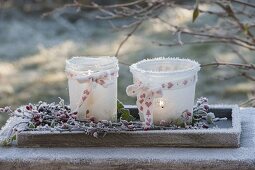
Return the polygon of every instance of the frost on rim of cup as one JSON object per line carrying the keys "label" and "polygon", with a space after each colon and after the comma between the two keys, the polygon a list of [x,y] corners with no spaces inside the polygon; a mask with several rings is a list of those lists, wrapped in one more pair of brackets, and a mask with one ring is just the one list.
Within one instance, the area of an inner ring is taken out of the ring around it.
{"label": "frost on rim of cup", "polygon": [[145,127],[151,127],[153,124],[160,125],[187,123],[190,123],[192,119],[192,112],[194,101],[195,91],[195,87],[197,79],[197,73],[200,69],[200,65],[195,61],[188,59],[172,58],[168,58],[160,57],[162,58],[146,59],[134,64],[130,66],[130,71],[132,72],[134,84],[127,87],[126,91],[129,96],[137,97],[137,101],[136,103],[138,108],[141,121],[145,121]]}
{"label": "frost on rim of cup", "polygon": [[91,119],[95,119],[96,121],[105,120],[117,121],[117,110],[116,106],[117,100],[117,90],[118,64],[118,60],[114,57],[109,57],[104,56],[100,57],[74,57],[66,61],[66,69],[65,69],[68,79],[69,90],[70,106],[73,111],[77,111],[79,120]]}

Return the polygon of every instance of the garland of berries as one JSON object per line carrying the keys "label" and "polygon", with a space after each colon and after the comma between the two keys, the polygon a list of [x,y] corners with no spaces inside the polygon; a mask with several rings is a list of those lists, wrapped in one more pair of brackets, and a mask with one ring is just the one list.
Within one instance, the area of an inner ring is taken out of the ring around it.
{"label": "garland of berries", "polygon": [[[50,103],[50,104],[41,101],[36,104],[30,104],[20,107],[13,111],[11,107],[7,106],[3,108],[0,108],[0,112],[9,113],[11,117],[15,117],[22,118],[23,121],[16,124],[12,127],[9,135],[3,142],[2,140],[2,145],[10,145],[12,141],[16,140],[16,133],[19,133],[21,131],[57,131],[61,132],[66,131],[82,131],[86,134],[91,135],[97,138],[105,136],[107,132],[126,131],[159,130],[191,129],[206,129],[210,127],[202,120],[207,120],[208,124],[221,120],[226,120],[226,118],[215,118],[214,114],[209,111],[208,100],[205,98],[199,98],[197,103],[194,107],[193,118],[192,116],[193,121],[191,125],[185,124],[185,119],[192,114],[188,111],[184,111],[183,116],[179,119],[183,121],[181,125],[169,124],[164,124],[167,122],[161,121],[160,126],[156,126],[148,128],[145,128],[143,122],[137,121],[128,121],[123,119],[124,117],[121,118],[119,122],[114,122],[103,120],[96,122],[94,118],[92,117],[89,119],[82,121],[77,121],[77,112],[72,112],[69,105],[64,104],[64,100],[60,98],[60,103]],[[20,130],[19,129],[20,124],[25,125],[24,129]],[[122,105],[117,107],[121,108],[125,107],[119,101],[118,105]]]}

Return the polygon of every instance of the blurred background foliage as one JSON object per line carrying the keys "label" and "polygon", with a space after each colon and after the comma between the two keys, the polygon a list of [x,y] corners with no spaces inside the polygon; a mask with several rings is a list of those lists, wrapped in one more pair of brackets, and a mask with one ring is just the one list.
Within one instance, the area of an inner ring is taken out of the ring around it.
{"label": "blurred background foliage", "polygon": [[[61,9],[65,3],[71,3],[74,1],[54,0],[9,0],[11,1],[0,0],[1,5],[0,11],[0,108],[9,104],[13,108],[28,103],[33,103],[40,100],[50,102],[57,101],[59,96],[69,102],[68,96],[67,81],[64,71],[65,60],[73,56],[89,56],[106,55],[113,56],[122,40],[123,40],[128,32],[128,30],[117,31],[112,28],[107,20],[97,20],[94,16],[99,12],[91,9],[79,11],[74,8]],[[227,44],[199,44],[169,47],[162,47],[154,44],[153,41],[170,42],[176,42],[175,35],[172,35],[164,25],[155,23],[149,20],[144,23],[122,47],[118,57],[120,61],[131,64],[145,58],[149,58],[161,56],[168,56],[194,59],[203,64],[214,62],[217,59],[224,62],[232,62],[237,63],[241,61]],[[204,68],[199,72],[199,77],[196,92],[196,97],[203,96],[208,97],[211,104],[224,103],[224,104],[235,103],[239,103],[246,100],[248,95],[254,94],[255,88],[254,81],[250,81],[241,76],[225,80],[221,77],[230,77],[234,71],[233,69],[221,66]],[[126,86],[132,83],[132,76],[129,70],[128,66],[120,64],[120,74],[118,82],[118,98],[126,104],[134,104],[135,100],[127,96],[125,92]],[[192,25],[192,10],[186,10],[179,8],[163,11],[168,17],[168,22],[175,22]],[[235,47],[249,62],[254,63],[254,52],[244,48]],[[204,14],[198,20],[199,24],[214,24],[215,18]],[[96,2],[102,4],[110,4],[124,1],[105,1],[101,0]],[[1,114],[0,117],[0,127],[6,120],[8,115]],[[55,10],[52,14],[43,17],[43,13]],[[115,20],[115,24],[128,22],[124,20]],[[85,4],[91,1],[81,0],[80,2]],[[182,1],[178,3],[193,3],[195,2]],[[190,39],[191,37],[187,35],[182,39]]]}

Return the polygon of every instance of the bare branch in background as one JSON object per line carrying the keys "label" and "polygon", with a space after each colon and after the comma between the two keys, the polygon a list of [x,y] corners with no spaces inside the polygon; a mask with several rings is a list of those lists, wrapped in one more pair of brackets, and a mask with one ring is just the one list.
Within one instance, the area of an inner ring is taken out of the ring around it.
{"label": "bare branch in background", "polygon": [[[205,44],[209,44],[214,43],[212,44],[219,43],[227,43],[226,41],[222,40],[199,40],[197,41],[192,41],[183,43],[182,45],[198,45]],[[176,46],[180,46],[180,43],[172,43],[166,44],[168,43],[163,43],[152,41],[152,43],[157,45],[160,46],[172,47]]]}
{"label": "bare branch in background", "polygon": [[249,3],[244,1],[236,0],[230,0],[233,2],[241,4],[247,6],[254,8],[255,8],[255,4]]}
{"label": "bare branch in background", "polygon": [[251,70],[255,70],[255,65],[253,64],[246,64],[232,63],[226,63],[217,62],[213,63],[205,64],[201,65],[201,67],[214,66],[231,66],[238,67],[240,69]]}
{"label": "bare branch in background", "polygon": [[123,41],[121,41],[120,45],[119,45],[115,54],[116,57],[118,57],[119,53],[121,48],[130,37],[135,33],[138,28],[142,23],[142,21],[138,22],[140,23],[137,23],[131,32],[127,34],[127,35]]}
{"label": "bare branch in background", "polygon": [[[101,5],[97,3],[83,4],[77,0],[72,3],[56,9],[55,10],[45,14],[45,16],[50,15],[56,10],[63,10],[66,8],[89,9],[98,11],[95,18],[108,21],[113,29],[119,31],[129,29],[131,30],[124,39],[120,42],[115,55],[119,57],[121,48],[145,21],[157,20],[157,24],[165,25],[170,33],[177,35],[177,42],[159,42],[153,41],[152,43],[162,47],[170,47],[186,45],[215,44],[224,44],[230,46],[233,53],[235,53],[240,60],[241,63],[234,63],[215,61],[217,62],[202,65],[203,68],[210,66],[224,66],[232,68],[236,70],[236,76],[241,76],[250,81],[255,81],[254,73],[255,71],[255,66],[246,59],[236,47],[250,51],[255,51],[255,1],[239,0],[224,0],[212,1],[204,0],[196,1],[196,4],[192,4],[191,1],[186,1],[182,2],[178,1],[160,0],[136,0],[129,2],[106,5]],[[180,24],[169,21],[169,18],[164,15],[164,11],[170,11],[176,9],[183,9],[191,12],[193,11],[190,22],[187,24]],[[208,26],[196,22],[205,15],[214,17],[214,23]],[[121,19],[128,20],[129,24],[125,24],[115,25],[113,21]],[[254,99],[249,99],[249,103],[254,102]],[[206,5],[206,9],[202,7]]]}
{"label": "bare branch in background", "polygon": [[242,72],[241,75],[249,80],[254,81],[255,81],[255,77],[250,75],[250,74],[246,72]]}
{"label": "bare branch in background", "polygon": [[[214,43],[212,42],[219,43],[218,42],[235,45],[246,48],[250,50],[255,50],[255,41],[253,33],[250,29],[254,27],[255,23],[246,23],[246,18],[239,19],[239,13],[244,17],[251,19],[251,18],[255,18],[255,10],[253,10],[255,5],[249,2],[237,0],[227,1],[200,1],[200,3],[197,2],[194,9],[193,4],[177,4],[177,2],[165,0],[155,0],[151,1],[145,0],[137,0],[129,2],[107,5],[101,5],[97,3],[93,2],[89,4],[83,4],[76,0],[73,3],[64,5],[64,6],[54,10],[62,10],[65,8],[73,7],[83,9],[91,9],[96,10],[101,12],[101,16],[100,14],[96,16],[97,19],[112,20],[118,19],[122,19],[122,18],[131,20],[131,24],[130,22],[129,25],[122,25],[117,27],[119,30],[129,28],[136,27],[140,22],[152,19],[156,19],[160,20],[163,24],[167,24],[168,26],[173,28],[177,32],[178,40],[179,44],[191,44],[198,43],[201,41],[194,41],[190,42],[180,41],[180,33],[190,35],[196,37],[208,38],[200,43]],[[190,27],[183,27],[173,23],[170,23],[165,19],[159,16],[165,10],[177,8],[178,7],[189,10],[194,10],[193,16],[194,18],[194,13],[196,13],[194,22],[200,15],[205,13],[209,15],[214,15],[220,19],[224,19],[225,22],[223,22],[219,25],[215,26],[211,26],[210,28],[203,27],[199,29],[194,29]],[[209,5],[213,6],[217,6],[222,10],[207,9],[209,10],[200,9],[199,4]],[[243,5],[246,10],[241,9],[232,7],[231,2],[235,4],[239,4]],[[43,15],[46,16],[50,14],[55,11],[52,11]],[[246,5],[247,6],[252,9],[246,9]],[[111,26],[114,26],[111,21]],[[229,23],[227,28],[226,23]]]}
{"label": "bare branch in background", "polygon": [[[255,9],[253,13],[246,10],[247,12],[234,8],[230,4],[231,0],[226,5],[225,1],[203,1],[199,3],[201,4],[212,5],[220,7],[221,11],[208,9],[209,10],[199,9],[198,2],[197,2],[194,10],[194,14],[196,12],[195,19],[199,17],[200,13],[204,13],[216,16],[220,19],[227,21],[217,26],[212,26],[209,28],[203,27],[199,29],[193,29],[190,27],[182,27],[176,24],[167,22],[167,20],[159,16],[165,10],[169,9],[173,9],[179,7],[189,10],[193,10],[193,4],[187,4],[186,5],[180,4],[175,4],[174,2],[166,0],[155,0],[151,1],[141,0],[134,1],[125,3],[108,5],[101,5],[94,2],[87,4],[83,4],[78,1],[74,1],[72,4],[67,4],[61,8],[55,10],[60,10],[65,8],[72,7],[84,9],[91,9],[101,11],[101,16],[100,14],[95,17],[98,19],[109,20],[109,21],[117,19],[128,19],[132,21],[127,25],[123,25],[116,27],[110,22],[112,27],[118,28],[118,30],[135,27],[142,21],[144,21],[152,19],[156,19],[167,25],[176,31],[177,35],[178,43],[181,44],[208,43],[218,42],[227,44],[231,44],[249,49],[255,51],[255,39],[253,34],[250,29],[255,26],[255,22],[253,23],[244,23],[245,19],[240,20],[238,15],[241,13],[243,17],[244,16],[248,18],[255,18]],[[180,33],[184,34],[189,35],[196,37],[202,37],[197,41],[187,42],[180,39]],[[253,8],[254,8],[254,4],[249,3],[244,1],[235,0],[232,2],[236,3]],[[159,42],[160,46],[166,46]],[[51,11],[50,13],[43,14],[46,15],[51,14]],[[121,41],[120,47],[123,45]],[[227,28],[226,23],[229,23]],[[207,38],[202,40],[201,38]],[[169,46],[175,46],[170,44]]]}
{"label": "bare branch in background", "polygon": [[244,107],[250,106],[255,107],[255,97],[253,98],[251,98],[246,101],[243,102],[239,104],[239,106]]}
{"label": "bare branch in background", "polygon": [[238,73],[239,74],[233,75],[232,79],[235,76],[242,76],[251,81],[255,81],[255,77],[251,75],[250,71],[251,72],[255,73],[255,66],[254,64],[250,64],[246,63],[247,64],[234,63],[230,63],[217,62],[213,63],[205,64],[201,65],[202,69],[203,67],[214,66],[218,67],[219,66],[226,66],[231,67],[237,69]]}

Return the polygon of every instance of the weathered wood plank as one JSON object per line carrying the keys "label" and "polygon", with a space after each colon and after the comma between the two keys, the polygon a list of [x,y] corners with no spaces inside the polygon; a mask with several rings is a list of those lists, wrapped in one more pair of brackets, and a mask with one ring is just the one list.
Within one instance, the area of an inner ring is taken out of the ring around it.
{"label": "weathered wood plank", "polygon": [[[17,145],[20,147],[89,147],[93,146],[102,147],[119,147],[140,146],[144,147],[159,146],[184,147],[239,147],[240,143],[240,138],[241,128],[239,114],[239,108],[236,106],[212,106],[211,108],[214,113],[219,117],[228,117],[231,123],[227,122],[230,127],[223,127],[215,129],[183,130],[164,130],[142,131],[118,132],[109,132],[106,136],[97,138],[87,135],[82,132],[51,132],[45,131],[41,132],[33,131],[28,131],[19,133],[17,137]],[[134,113],[134,110],[131,112]]]}

